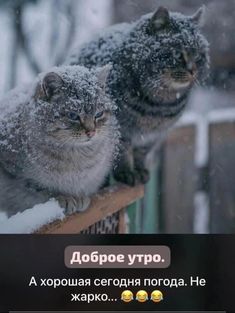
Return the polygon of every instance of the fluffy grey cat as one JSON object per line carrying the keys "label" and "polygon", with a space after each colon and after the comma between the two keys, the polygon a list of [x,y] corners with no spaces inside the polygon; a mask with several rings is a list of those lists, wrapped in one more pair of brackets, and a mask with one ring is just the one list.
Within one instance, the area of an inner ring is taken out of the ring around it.
{"label": "fluffy grey cat", "polygon": [[105,67],[91,71],[79,66],[69,67],[53,68],[51,72],[41,74],[33,85],[14,90],[3,99],[0,104],[1,109],[0,128],[0,210],[4,211],[10,216],[20,211],[30,208],[36,204],[45,202],[51,197],[56,197],[67,214],[86,209],[90,203],[89,196],[98,190],[111,168],[118,140],[118,128],[114,112],[115,108],[106,95],[104,89],[107,76],[111,68]]}
{"label": "fluffy grey cat", "polygon": [[207,75],[209,65],[208,48],[208,43],[200,31],[200,23],[204,8],[199,9],[193,16],[185,16],[179,13],[171,13],[161,6],[156,12],[143,16],[136,22],[129,24],[125,23],[113,26],[90,42],[84,45],[79,51],[75,51],[67,61],[72,65],[81,64],[91,68],[112,62],[113,68],[108,78],[107,91],[116,103],[118,108],[116,112],[118,120],[121,126],[122,142],[121,148],[122,152],[115,173],[116,179],[132,185],[140,182],[144,183],[148,180],[149,174],[147,167],[147,157],[156,150],[168,130],[179,117],[186,104],[191,88],[196,84],[202,84]]}

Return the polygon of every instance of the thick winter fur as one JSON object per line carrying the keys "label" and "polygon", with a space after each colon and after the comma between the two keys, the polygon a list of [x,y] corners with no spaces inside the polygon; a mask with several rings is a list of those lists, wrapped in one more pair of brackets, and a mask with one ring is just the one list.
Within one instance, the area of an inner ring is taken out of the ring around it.
{"label": "thick winter fur", "polygon": [[113,67],[108,79],[107,90],[117,105],[117,116],[121,126],[122,140],[122,152],[115,175],[117,179],[130,184],[147,181],[149,176],[146,163],[146,157],[154,151],[165,136],[167,131],[179,117],[185,106],[191,89],[194,85],[203,83],[207,75],[209,62],[208,51],[208,43],[200,32],[200,25],[203,9],[199,9],[193,16],[187,17],[178,13],[169,13],[167,9],[160,7],[156,12],[142,17],[135,23],[115,25],[73,54],[68,61],[69,64],[80,64],[90,67],[112,63]]}
{"label": "thick winter fur", "polygon": [[47,201],[50,197],[57,197],[62,207],[66,208],[68,214],[78,210],[85,210],[89,203],[89,196],[98,190],[110,170],[113,160],[118,139],[118,132],[116,120],[114,113],[114,107],[104,92],[106,78],[110,68],[101,68],[94,71],[90,71],[80,66],[70,67],[53,68],[51,72],[40,75],[35,84],[24,89],[16,89],[1,101],[1,107],[6,109],[2,113],[0,125],[0,210],[7,212],[9,216],[43,202]]}

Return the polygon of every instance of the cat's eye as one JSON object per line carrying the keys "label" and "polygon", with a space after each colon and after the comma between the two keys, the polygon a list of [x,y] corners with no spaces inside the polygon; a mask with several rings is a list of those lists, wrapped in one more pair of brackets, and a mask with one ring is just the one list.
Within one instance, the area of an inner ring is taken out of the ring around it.
{"label": "cat's eye", "polygon": [[201,61],[201,57],[198,55],[194,57],[194,61],[197,63],[199,63]]}
{"label": "cat's eye", "polygon": [[95,119],[98,119],[102,117],[104,113],[105,112],[101,111],[97,113],[96,112]]}
{"label": "cat's eye", "polygon": [[75,112],[74,111],[70,111],[69,113],[68,111],[68,118],[71,120],[76,121],[80,120],[80,119],[79,115]]}

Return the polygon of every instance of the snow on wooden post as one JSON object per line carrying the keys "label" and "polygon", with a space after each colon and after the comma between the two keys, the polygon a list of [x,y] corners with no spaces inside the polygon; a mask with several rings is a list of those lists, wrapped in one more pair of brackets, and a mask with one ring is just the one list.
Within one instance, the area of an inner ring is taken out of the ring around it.
{"label": "snow on wooden post", "polygon": [[116,185],[111,187],[106,188],[101,192],[92,198],[91,205],[85,212],[77,213],[65,218],[64,220],[58,220],[50,224],[46,225],[39,229],[36,233],[43,234],[77,234],[110,215],[120,211],[119,226],[119,231],[120,233],[124,232],[124,226],[123,209],[132,203],[136,201],[144,196],[144,186],[140,185],[135,187],[131,187],[124,185]]}

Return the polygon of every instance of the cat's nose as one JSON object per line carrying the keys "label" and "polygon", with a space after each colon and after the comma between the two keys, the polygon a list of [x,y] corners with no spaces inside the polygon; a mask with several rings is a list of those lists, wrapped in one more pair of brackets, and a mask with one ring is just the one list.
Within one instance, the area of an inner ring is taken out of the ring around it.
{"label": "cat's nose", "polygon": [[88,130],[90,131],[86,131],[86,135],[90,138],[91,138],[95,135],[96,131],[94,130]]}
{"label": "cat's nose", "polygon": [[196,70],[196,65],[192,62],[190,61],[187,65],[187,69],[191,75],[195,75],[194,74]]}
{"label": "cat's nose", "polygon": [[84,117],[83,123],[84,129],[87,136],[88,137],[90,138],[94,136],[95,134],[96,129],[95,127],[94,118],[89,116],[85,118]]}

